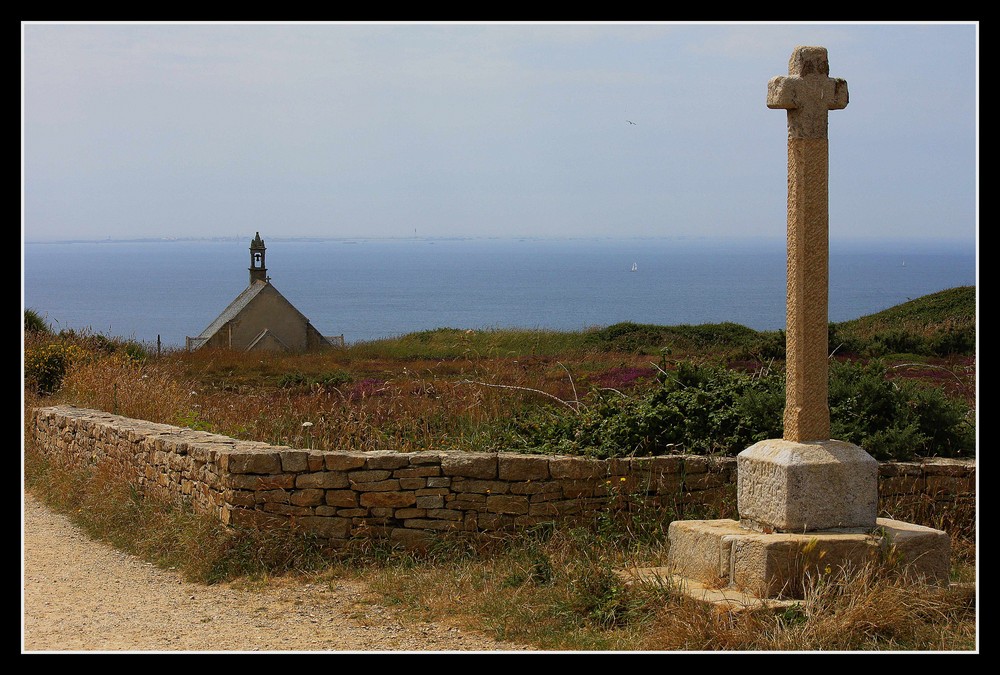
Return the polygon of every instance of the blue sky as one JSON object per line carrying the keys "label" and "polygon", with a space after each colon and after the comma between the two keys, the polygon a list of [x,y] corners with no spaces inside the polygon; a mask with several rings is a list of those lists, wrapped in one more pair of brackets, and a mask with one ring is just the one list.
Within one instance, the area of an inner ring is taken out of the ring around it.
{"label": "blue sky", "polygon": [[978,23],[702,24],[671,23],[123,24],[22,23],[22,234],[25,241],[122,238],[245,237],[259,231],[267,237],[547,236],[646,237],[783,237],[786,223],[786,113],[765,107],[768,79],[785,73],[795,45],[823,45],[829,52],[832,76],[848,80],[849,107],[830,113],[830,239],[946,239],[973,243],[978,233]]}

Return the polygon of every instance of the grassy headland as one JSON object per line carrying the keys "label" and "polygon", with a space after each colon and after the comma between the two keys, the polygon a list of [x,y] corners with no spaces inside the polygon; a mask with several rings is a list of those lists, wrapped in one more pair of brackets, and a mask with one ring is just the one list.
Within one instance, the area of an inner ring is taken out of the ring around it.
{"label": "grassy headland", "polygon": [[[443,328],[311,354],[252,354],[221,351],[169,352],[157,356],[149,347],[109,336],[53,332],[33,311],[25,313],[25,407],[66,403],[248,439],[313,448],[405,451],[431,449],[577,453],[602,456],[686,452],[734,454],[758,438],[780,436],[785,335],[732,324],[661,326],[626,323],[574,333],[533,330],[478,330]],[[421,556],[372,544],[334,561],[318,556],[306,540],[289,541],[226,528],[165,504],[152,503],[103,473],[70,474],[41,460],[26,447],[26,484],[51,505],[71,515],[93,535],[198,580],[263,579],[278,573],[300,574],[323,584],[344,575],[360,575],[388,601],[406,606],[415,619],[447,619],[509,640],[559,650],[970,650],[976,645],[976,609],[968,590],[914,588],[881,567],[863,570],[840,582],[818,580],[801,604],[777,615],[769,610],[728,613],[693,602],[670,587],[628,587],[613,571],[663,562],[670,513],[606,514],[588,527],[531,530],[512,542],[449,540]],[[861,444],[883,460],[932,455],[967,457],[975,452],[976,378],[976,289],[959,287],[830,327],[831,409],[836,437]],[[946,529],[952,535],[954,579],[975,581],[975,509],[943,514],[911,504],[882,504],[883,515]]]}

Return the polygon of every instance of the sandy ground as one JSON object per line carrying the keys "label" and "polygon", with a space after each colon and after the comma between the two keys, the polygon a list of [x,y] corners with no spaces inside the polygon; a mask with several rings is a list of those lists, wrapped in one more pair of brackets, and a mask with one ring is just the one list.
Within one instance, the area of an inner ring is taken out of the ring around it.
{"label": "sandy ground", "polygon": [[278,580],[261,589],[247,590],[223,584],[209,586],[185,582],[177,573],[160,569],[90,538],[64,518],[28,495],[24,497],[22,627],[22,654],[76,652],[470,652],[524,651],[520,648],[446,625],[402,620],[398,610],[377,605],[362,583],[346,579],[333,587]]}

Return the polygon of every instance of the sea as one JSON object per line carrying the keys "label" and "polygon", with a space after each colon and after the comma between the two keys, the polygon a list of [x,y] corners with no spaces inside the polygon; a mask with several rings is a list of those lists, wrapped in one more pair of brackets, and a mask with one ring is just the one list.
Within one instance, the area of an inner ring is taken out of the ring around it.
{"label": "sea", "polygon": [[[342,336],[348,345],[438,328],[485,330],[513,328],[577,331],[625,322],[671,325],[735,322],[761,331],[785,328],[786,249],[784,240],[685,238],[525,238],[285,239],[264,237],[267,269],[273,285],[325,336]],[[186,337],[198,336],[249,283],[249,244],[253,235],[220,239],[32,242],[22,243],[22,303],[43,317],[53,329],[84,331],[171,348],[184,347]],[[959,286],[977,285],[978,257],[975,242],[830,242],[829,317],[833,323],[859,318],[927,294]]]}

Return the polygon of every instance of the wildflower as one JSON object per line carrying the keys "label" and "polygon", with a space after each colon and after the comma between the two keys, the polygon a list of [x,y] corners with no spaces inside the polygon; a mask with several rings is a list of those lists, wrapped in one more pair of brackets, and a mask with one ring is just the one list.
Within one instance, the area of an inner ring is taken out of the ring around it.
{"label": "wildflower", "polygon": [[303,428],[307,428],[313,426],[313,423],[309,421],[305,421],[307,422],[303,422],[302,425]]}

